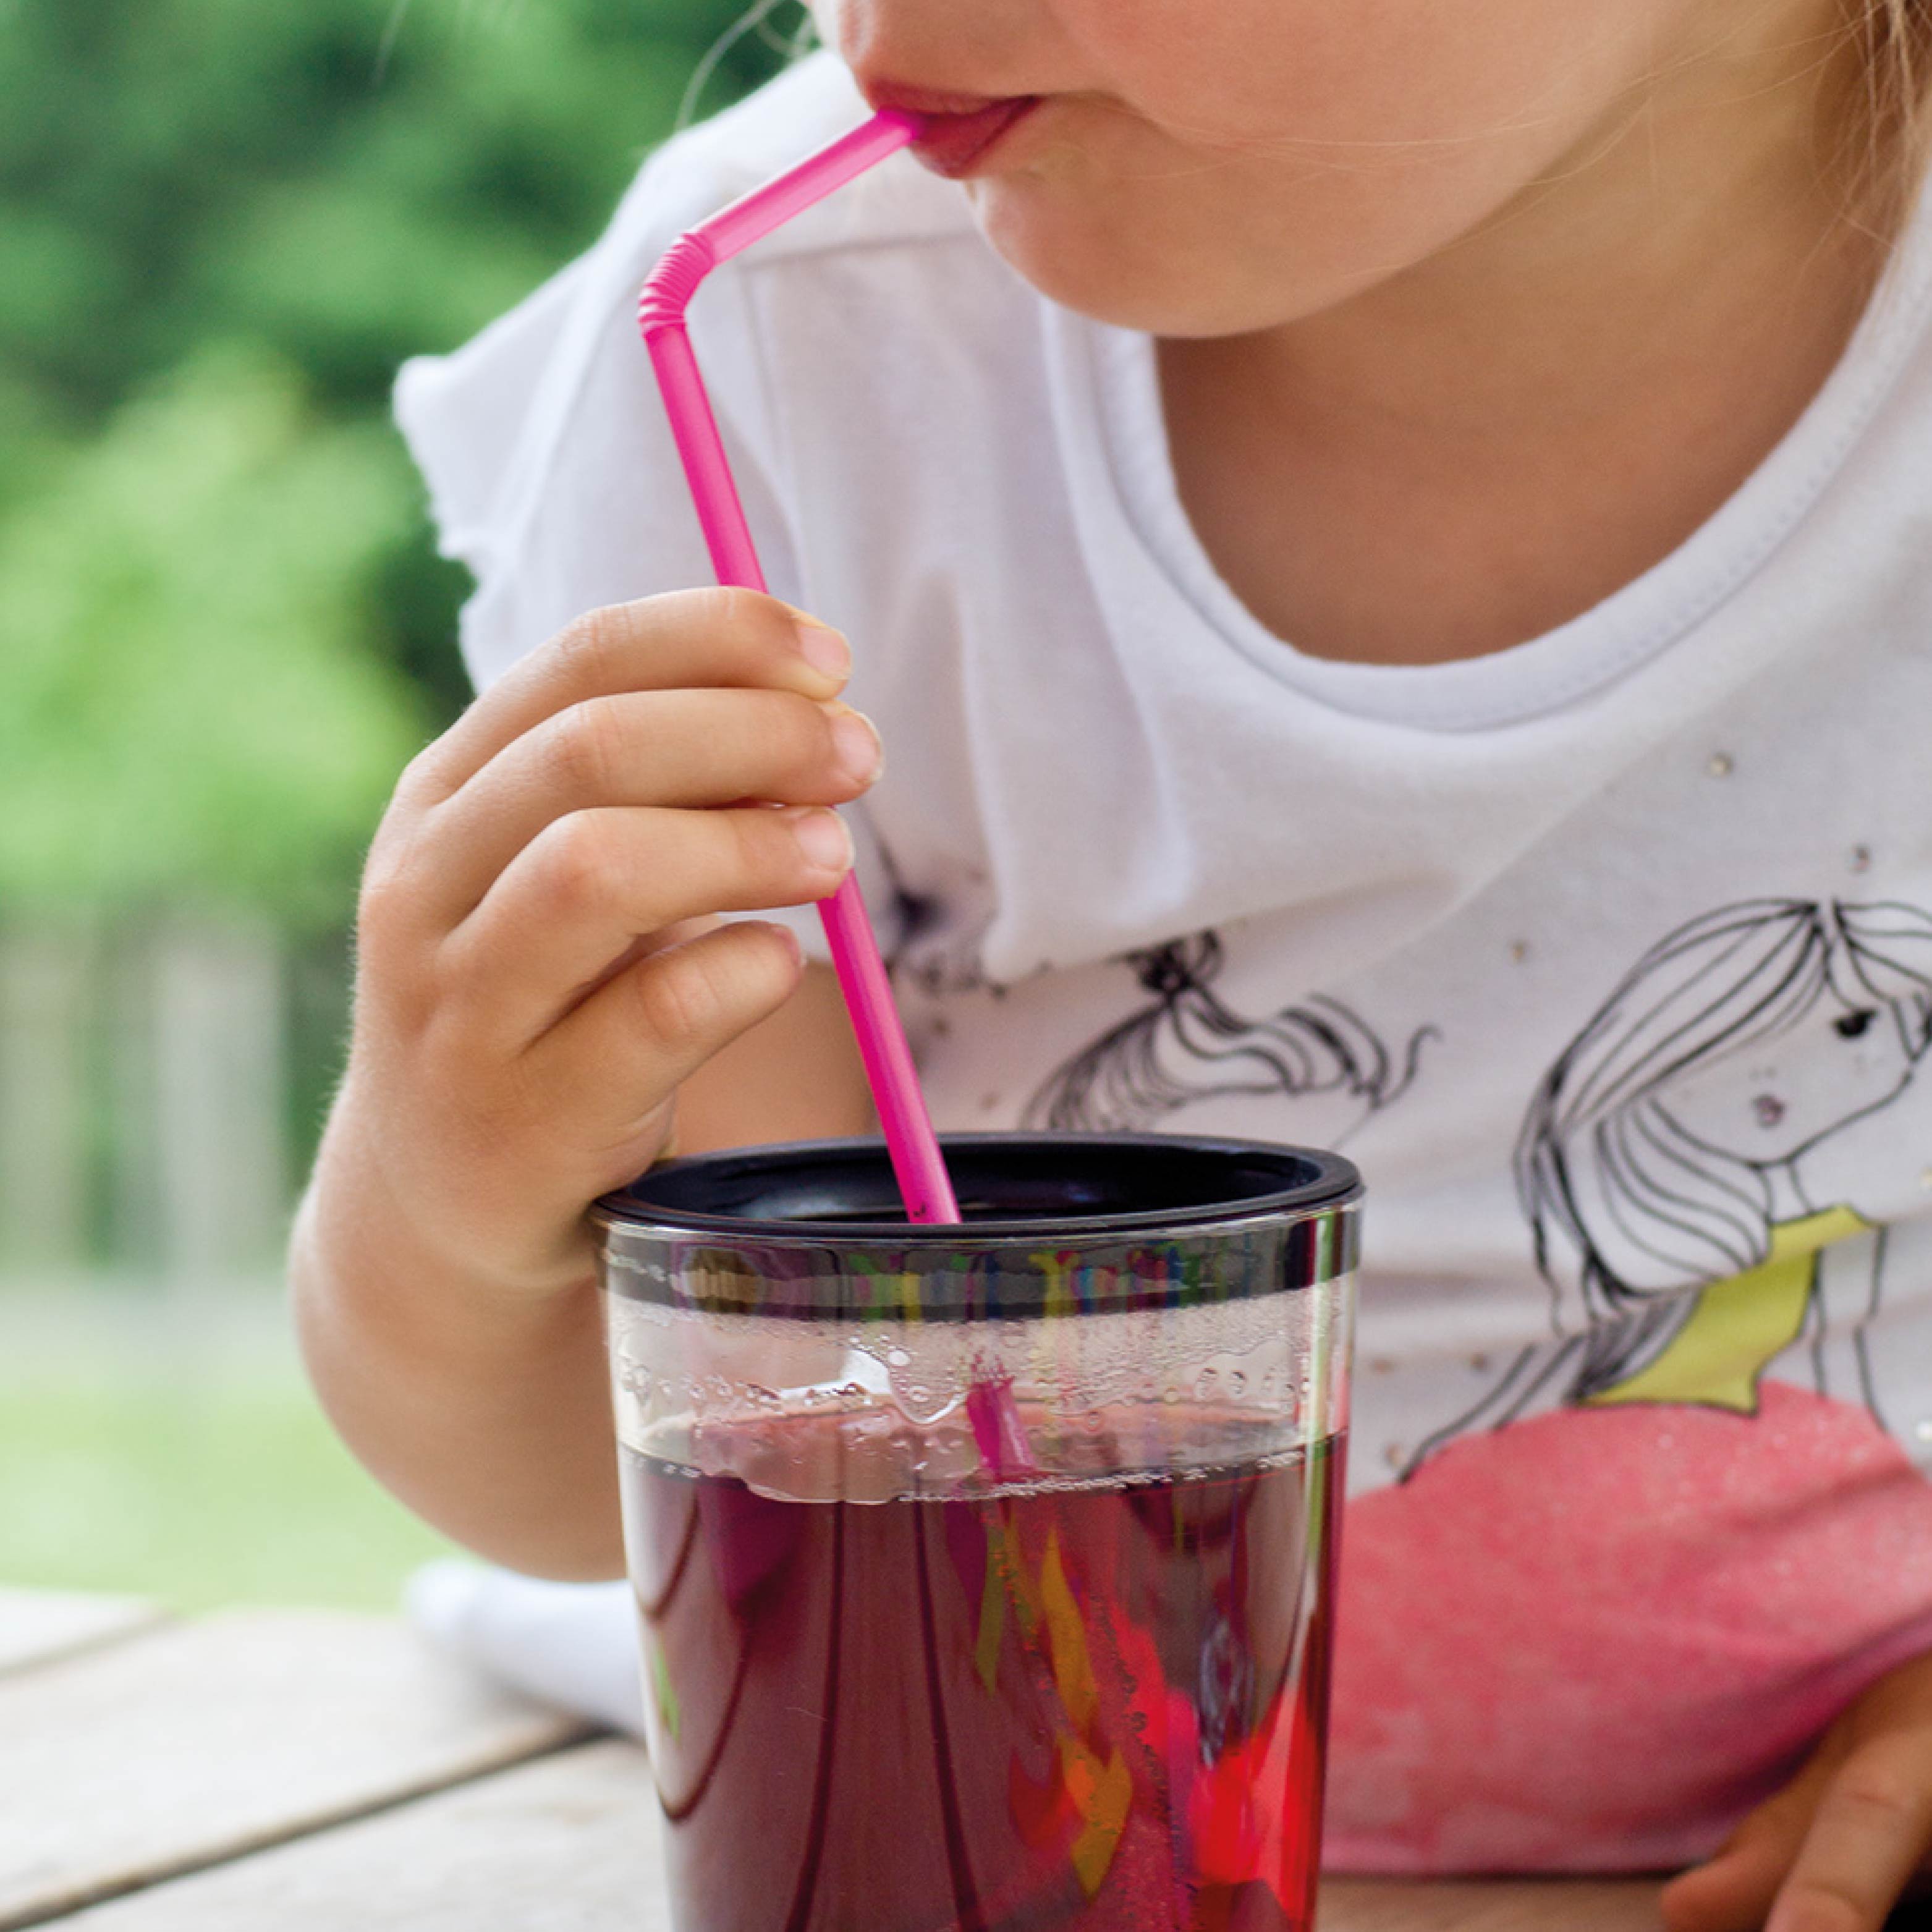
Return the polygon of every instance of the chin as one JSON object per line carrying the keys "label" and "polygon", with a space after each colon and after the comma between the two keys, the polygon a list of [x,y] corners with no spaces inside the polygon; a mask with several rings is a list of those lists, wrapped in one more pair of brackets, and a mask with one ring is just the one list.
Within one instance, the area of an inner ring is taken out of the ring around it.
{"label": "chin", "polygon": [[1204,238],[1228,226],[1205,221],[1191,224],[1180,240],[1143,215],[1114,216],[1058,206],[1025,177],[1000,177],[972,183],[970,197],[977,220],[990,244],[1013,269],[1040,292],[1064,307],[1108,325],[1172,339],[1210,339],[1249,334],[1304,318],[1356,292],[1344,277],[1258,272],[1254,259],[1232,260]]}

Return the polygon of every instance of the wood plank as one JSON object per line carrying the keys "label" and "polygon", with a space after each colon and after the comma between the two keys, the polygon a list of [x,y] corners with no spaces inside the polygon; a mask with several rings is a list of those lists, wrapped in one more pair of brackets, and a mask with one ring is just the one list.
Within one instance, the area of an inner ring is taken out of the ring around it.
{"label": "wood plank", "polygon": [[[518,1932],[670,1932],[662,1889],[648,1766],[635,1747],[610,1741],[587,1746],[64,1920],[61,1932],[254,1932],[266,1924],[281,1932],[332,1932],[350,1923],[372,1931],[463,1932],[514,1927]],[[1520,1882],[1419,1884],[1338,1879],[1324,1888],[1322,1932],[1655,1932],[1655,1885],[1640,1882]]]}
{"label": "wood plank", "polygon": [[[648,1766],[635,1746],[609,1740],[588,1745],[62,1919],[59,1932],[670,1932]],[[1334,1880],[1324,1889],[1320,1932],[1657,1932],[1654,1884],[1576,1881],[1424,1883]]]}
{"label": "wood plank", "polygon": [[556,1755],[269,1851],[101,1905],[59,1922],[58,1932],[672,1932],[659,1868],[655,1801],[643,1753],[628,1744],[604,1740]]}
{"label": "wood plank", "polygon": [[581,1726],[494,1688],[393,1621],[331,1612],[231,1612],[0,1680],[0,1928],[18,1927],[527,1756],[581,1733]]}
{"label": "wood plank", "polygon": [[1653,1880],[1520,1880],[1424,1882],[1333,1878],[1324,1882],[1320,1904],[1319,1932],[1658,1932],[1658,1883]]}
{"label": "wood plank", "polygon": [[163,1621],[164,1613],[156,1606],[136,1598],[12,1588],[0,1588],[0,1675],[26,1668],[132,1636]]}

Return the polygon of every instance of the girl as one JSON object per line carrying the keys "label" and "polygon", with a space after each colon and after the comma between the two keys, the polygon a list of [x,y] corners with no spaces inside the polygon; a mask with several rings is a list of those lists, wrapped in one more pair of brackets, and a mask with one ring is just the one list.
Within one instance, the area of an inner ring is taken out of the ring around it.
{"label": "girl", "polygon": [[[1552,1374],[1570,1402],[1670,1400],[1754,1410],[1762,1376],[1786,1351],[1804,1342],[1818,1391],[1862,1400],[1882,1426],[1888,1411],[1908,1413],[1922,1391],[1912,1362],[1874,1353],[1866,1332],[1880,1311],[1889,1231],[1852,1206],[1883,1173],[1897,1125],[1890,1119],[1932,1040],[1932,916],[1907,905],[1758,901],[1727,907],[1690,922],[1650,950],[1561,1056],[1536,1093],[1517,1150],[1517,1179],[1538,1264],[1555,1297],[1561,1342],[1520,1357],[1484,1406],[1492,1421],[1520,1414]],[[1848,1342],[1846,1358],[1828,1367],[1826,1343]],[[1823,1300],[1828,1289],[1850,1304],[1834,1312]],[[1825,1256],[1861,1264],[1826,1269]]]}
{"label": "girl", "polygon": [[[1372,1190],[1330,1805],[1336,1860],[1364,1870],[1699,1868],[1666,1894],[1679,1932],[1876,1932],[1932,1840],[1932,1097],[1916,1079],[1932,844],[1924,532],[1932,498],[1932,232],[1916,211],[1924,0],[826,0],[824,53],[654,160],[595,250],[459,356],[406,372],[400,403],[449,548],[477,573],[464,644],[484,695],[405,773],[368,863],[352,1056],[295,1240],[296,1288],[313,1372],[350,1441],[426,1516],[502,1562],[566,1576],[622,1568],[585,1203],[667,1151],[720,1145],[866,1129],[865,1093],[807,914],[726,919],[810,901],[860,867],[946,1126],[1057,1117],[1347,1140]],[[676,232],[858,118],[864,98],[931,115],[922,158],[879,170],[712,279],[692,319],[767,564],[788,602],[700,591],[704,559],[628,316],[638,283]],[[1718,905],[1808,907],[1778,942],[1813,963],[1766,973],[1724,939],[1654,961]],[[1756,1341],[1672,1362],[1708,1302]],[[1835,1246],[1858,1246],[1866,1296],[1814,1293]],[[1843,1369],[1885,1361],[1882,1413]]]}

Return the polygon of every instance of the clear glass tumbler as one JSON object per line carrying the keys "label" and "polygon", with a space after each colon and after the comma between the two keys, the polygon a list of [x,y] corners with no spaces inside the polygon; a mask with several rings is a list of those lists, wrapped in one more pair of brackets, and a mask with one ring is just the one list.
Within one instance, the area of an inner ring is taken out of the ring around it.
{"label": "clear glass tumbler", "polygon": [[965,1225],[908,1226],[876,1143],[828,1143],[740,1151],[669,1164],[598,1205],[628,1562],[642,1618],[649,1740],[668,1829],[674,1918],[684,1932],[1301,1932],[1312,1918],[1360,1184],[1338,1156],[1255,1144],[1180,1138],[1002,1134],[946,1141]]}

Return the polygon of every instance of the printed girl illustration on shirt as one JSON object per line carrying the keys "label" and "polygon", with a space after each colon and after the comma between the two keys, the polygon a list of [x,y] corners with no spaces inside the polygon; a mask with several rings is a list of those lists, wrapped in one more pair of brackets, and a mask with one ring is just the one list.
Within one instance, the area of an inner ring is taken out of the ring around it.
{"label": "printed girl illustration on shirt", "polygon": [[[1523,1349],[1471,1408],[1350,1505],[1345,1548],[1334,1748],[1344,1806],[1456,1802],[1462,1765],[1506,1759],[1516,1787],[1567,1780],[1582,1752],[1608,1752],[1640,1791],[1655,1744],[1641,1713],[1676,1700],[1701,1715],[1670,1748],[1696,1789],[1736,1793],[1741,1724],[1778,1739],[1750,1762],[1745,1802],[1775,1790],[1792,1750],[1816,1736],[1868,1684],[1932,1641],[1932,1488],[1910,1451],[1926,1411],[1923,1325],[1897,1324],[1885,1293],[1888,1240],[1899,1274],[1928,1265],[1928,1246],[1910,1226],[1883,1231],[1932,1160],[1932,1093],[1915,1093],[1932,1034],[1932,916],[1912,904],[1765,898],[1729,905],[1686,923],[1645,952],[1538,1082],[1516,1147],[1515,1176],[1556,1331]],[[1492,1827],[1514,1856],[1550,1856],[1560,1841],[1526,1808]],[[1528,1695],[1547,1708],[1551,1730],[1538,1742],[1496,1714]],[[1412,1715],[1443,1684],[1434,1734],[1456,1749],[1419,1750]],[[1390,1764],[1455,1765],[1456,1770],[1390,1774]]]}
{"label": "printed girl illustration on shirt", "polygon": [[[1398,1100],[1416,1078],[1421,1048],[1434,1030],[1424,1028],[1395,1052],[1350,1007],[1319,994],[1258,1018],[1239,1013],[1214,988],[1226,958],[1221,937],[1211,929],[1126,957],[1149,1002],[1060,1066],[1037,1093],[1026,1112],[1025,1124],[1062,1130],[1144,1131],[1196,1102],[1246,1096],[1270,1100],[1329,1098],[1352,1117],[1330,1142],[1346,1138],[1346,1128]],[[1286,1116],[1269,1124],[1277,1138],[1288,1131]],[[1304,1138],[1321,1138],[1295,1126]]]}
{"label": "printed girl illustration on shirt", "polygon": [[[1524,1350],[1480,1406],[1425,1445],[1418,1461],[1455,1436],[1550,1405],[1691,1404],[1751,1415],[1768,1364],[1802,1342],[1811,1342],[1810,1376],[1819,1394],[1862,1403],[1884,1425],[1863,1331],[1880,1305],[1885,1238],[1848,1198],[1820,1192],[1813,1177],[1834,1140],[1892,1105],[1913,1082],[1932,1038],[1932,916],[1911,905],[1762,899],[1724,908],[1680,927],[1646,953],[1550,1069],[1529,1107],[1514,1159],[1517,1183],[1560,1340]],[[1849,1332],[1850,1375],[1828,1373],[1824,1340],[1828,1328]],[[1929,1148],[1899,1150],[1916,1172]]]}

